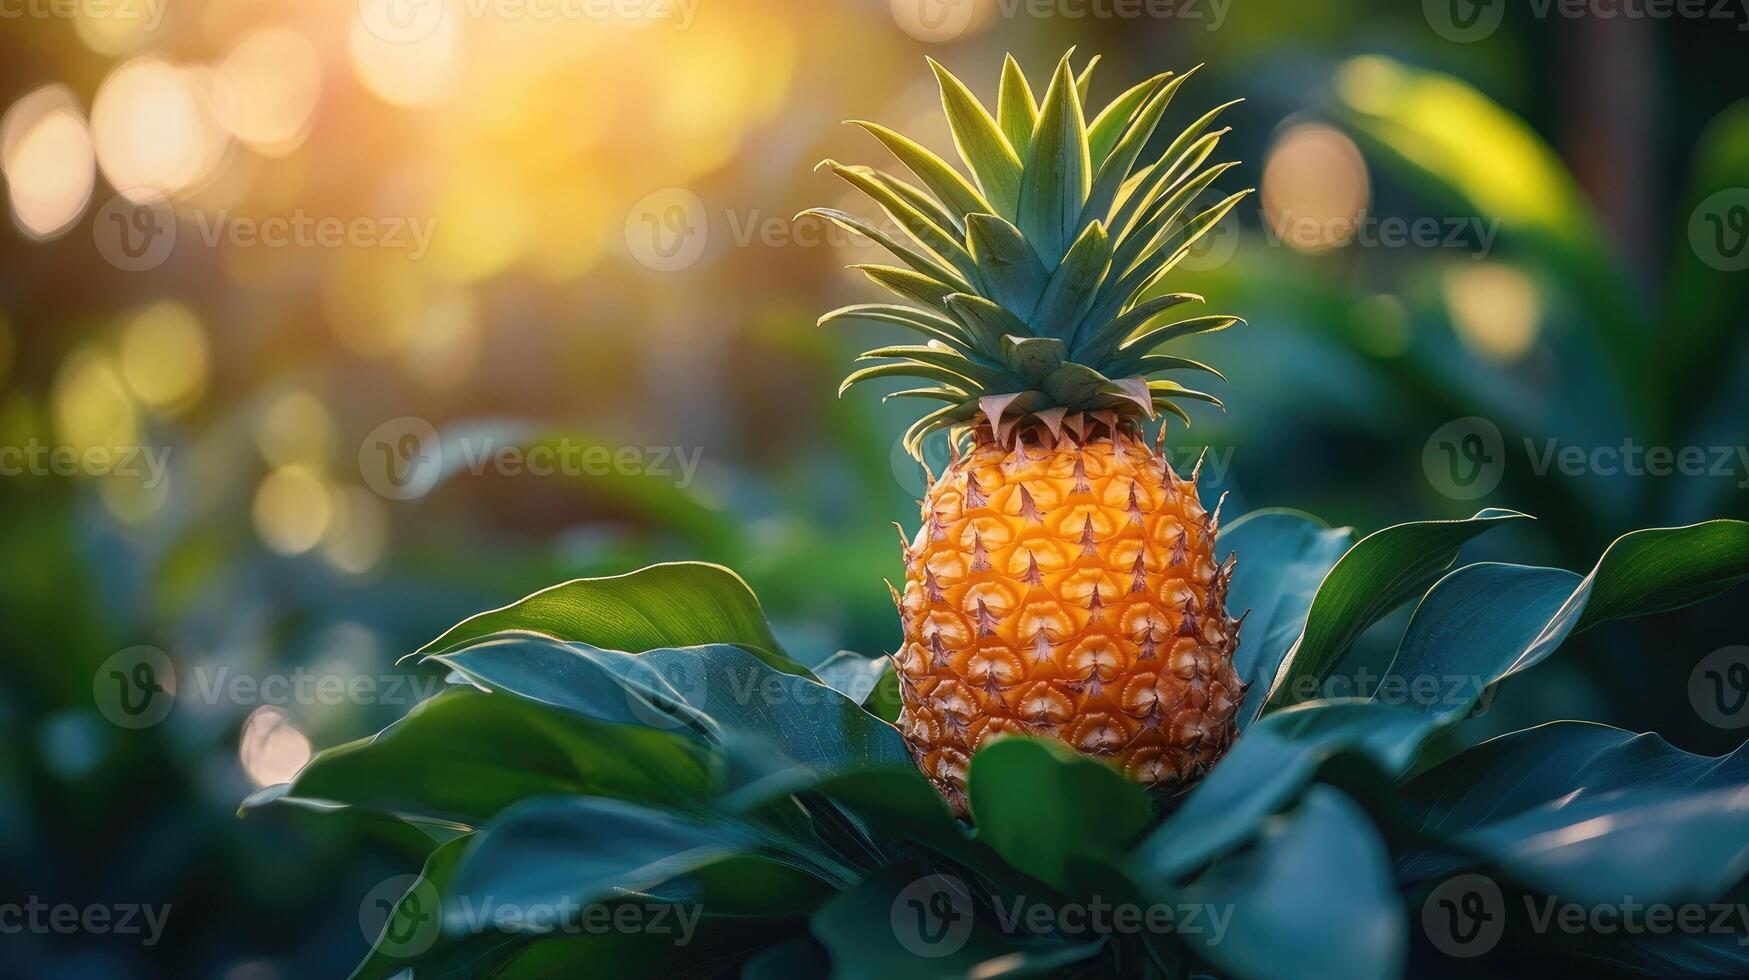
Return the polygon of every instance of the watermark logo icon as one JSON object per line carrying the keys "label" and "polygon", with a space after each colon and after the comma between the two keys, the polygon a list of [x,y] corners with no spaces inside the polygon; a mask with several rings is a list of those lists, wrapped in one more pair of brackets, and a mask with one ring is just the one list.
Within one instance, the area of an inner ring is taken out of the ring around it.
{"label": "watermark logo icon", "polygon": [[424,954],[436,942],[441,930],[441,899],[434,884],[418,875],[405,874],[388,878],[370,890],[360,905],[359,924],[366,941],[375,945],[377,951],[395,958],[408,958]]}
{"label": "watermark logo icon", "polygon": [[157,268],[167,260],[174,248],[177,230],[174,212],[168,200],[157,192],[141,191],[133,198],[123,194],[114,195],[96,212],[92,227],[93,240],[100,256],[112,266],[126,272],[142,272]]}
{"label": "watermark logo icon", "polygon": [[[1179,263],[1179,268],[1194,272],[1209,272],[1224,266],[1237,252],[1240,234],[1236,220],[1229,214],[1203,234],[1189,249]],[[1192,206],[1185,211],[1185,215],[1198,215],[1224,200],[1224,196],[1209,188],[1199,194]]]}
{"label": "watermark logo icon", "polygon": [[425,495],[438,481],[442,471],[441,441],[434,427],[427,420],[414,416],[403,416],[385,422],[373,429],[361,443],[358,455],[360,473],[366,485],[382,497],[392,500],[409,500]]}
{"label": "watermark logo icon", "polygon": [[1431,944],[1446,955],[1458,958],[1471,958],[1486,954],[1499,943],[1505,929],[1505,901],[1498,884],[1484,875],[1464,874],[1444,882],[1430,893],[1422,907],[1422,925]]}
{"label": "watermark logo icon", "polygon": [[164,651],[150,646],[135,646],[115,653],[102,663],[94,675],[92,685],[94,702],[102,715],[113,724],[126,729],[144,729],[162,722],[173,709],[176,696],[176,674],[173,663]]}
{"label": "watermark logo icon", "polygon": [[1691,702],[1697,713],[1709,724],[1728,730],[1749,727],[1749,646],[1731,646],[1713,652],[1699,662],[1691,673],[1688,688]]}
{"label": "watermark logo icon", "polygon": [[654,271],[669,272],[685,269],[696,263],[703,255],[709,239],[708,217],[703,199],[687,188],[671,187],[650,193],[636,203],[628,214],[624,226],[624,237],[629,252],[641,264]]}
{"label": "watermark logo icon", "polygon": [[1690,243],[1697,256],[1707,265],[1719,271],[1736,272],[1749,269],[1749,189],[1730,188],[1711,195],[1697,207],[1691,216],[1688,230]]}
{"label": "watermark logo icon", "polygon": [[932,437],[924,440],[921,446],[923,458],[921,463],[905,448],[902,438],[895,439],[889,454],[889,463],[896,482],[911,496],[920,499],[927,495],[929,475],[939,478],[951,464],[953,456],[948,438]]}
{"label": "watermark logo icon", "polygon": [[[626,699],[632,714],[649,727],[665,729],[684,728],[694,713],[691,706],[702,700],[710,691],[705,661],[703,657],[683,656],[658,661],[645,658],[637,661],[630,676],[631,684],[626,685]],[[740,686],[732,683],[725,688],[731,693],[740,691]]]}
{"label": "watermark logo icon", "polygon": [[954,875],[934,874],[917,879],[896,895],[890,910],[890,924],[899,943],[913,955],[931,959],[952,955],[964,947],[970,936],[973,923],[971,895],[964,881]]}
{"label": "watermark logo icon", "polygon": [[1458,43],[1470,43],[1482,40],[1494,34],[1502,24],[1505,12],[1505,0],[1423,0],[1423,13],[1430,27],[1443,38]]}
{"label": "watermark logo icon", "polygon": [[436,30],[444,14],[443,0],[359,0],[359,15],[366,29],[374,36],[386,42],[397,44],[412,44],[424,40]]}
{"label": "watermark logo icon", "polygon": [[927,43],[944,43],[957,39],[969,29],[975,16],[977,0],[891,0],[891,12],[896,22],[903,31],[915,39]]}
{"label": "watermark logo icon", "polygon": [[1501,481],[1505,468],[1504,439],[1498,427],[1485,417],[1467,417],[1448,422],[1433,433],[1424,446],[1423,471],[1431,485],[1442,494],[1455,500],[1474,500],[1491,493]]}

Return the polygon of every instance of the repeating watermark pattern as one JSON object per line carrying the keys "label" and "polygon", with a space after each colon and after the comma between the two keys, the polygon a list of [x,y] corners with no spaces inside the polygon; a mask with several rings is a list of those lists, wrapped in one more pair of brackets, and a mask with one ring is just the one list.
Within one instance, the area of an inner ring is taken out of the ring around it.
{"label": "repeating watermark pattern", "polygon": [[1697,207],[1691,216],[1688,229],[1690,243],[1697,256],[1708,266],[1723,272],[1738,272],[1749,269],[1749,188],[1730,188],[1713,193]]}
{"label": "repeating watermark pattern", "polygon": [[161,25],[168,0],[0,0],[0,22],[16,20],[53,20],[72,21],[80,18],[119,23],[137,23],[144,32],[154,31]]}
{"label": "repeating watermark pattern", "polygon": [[[195,241],[205,248],[265,249],[383,249],[401,251],[409,261],[420,261],[429,252],[438,219],[396,215],[358,216],[317,215],[299,208],[288,214],[257,216],[237,214],[229,209],[195,209],[187,213],[196,234]],[[160,267],[172,254],[180,235],[176,211],[161,194],[136,192],[131,195],[116,194],[98,210],[92,228],[95,245],[102,259],[123,272],[141,272]]]}
{"label": "repeating watermark pattern", "polygon": [[1290,210],[1259,212],[1264,241],[1269,245],[1296,244],[1301,246],[1332,245],[1370,249],[1443,249],[1466,252],[1471,259],[1481,261],[1490,255],[1501,227],[1500,218],[1486,219],[1479,216],[1424,216],[1413,218],[1378,215],[1363,211],[1357,214],[1340,216],[1297,214]]}
{"label": "repeating watermark pattern", "polygon": [[[1573,20],[1589,18],[1601,20],[1708,20],[1734,23],[1738,31],[1749,31],[1749,0],[1525,0],[1520,9],[1537,21],[1555,18]],[[1428,25],[1441,37],[1457,43],[1472,43],[1491,37],[1503,24],[1507,0],[1423,0],[1423,12]]]}
{"label": "repeating watermark pattern", "polygon": [[1697,664],[1690,675],[1688,689],[1692,705],[1701,718],[1711,725],[1728,730],[1749,727],[1749,646],[1731,646],[1714,651]]}
{"label": "repeating watermark pattern", "polygon": [[659,445],[613,445],[581,441],[567,436],[527,443],[495,434],[440,436],[428,421],[411,415],[386,421],[372,430],[360,444],[358,456],[361,478],[377,494],[392,500],[414,499],[429,491],[447,473],[477,476],[600,478],[612,476],[666,481],[681,490],[692,486],[702,460],[703,448]]}
{"label": "repeating watermark pattern", "polygon": [[663,24],[678,32],[690,29],[696,19],[701,0],[359,0],[359,16],[366,29],[377,38],[395,44],[414,44],[431,36],[449,15],[476,21],[587,22],[633,24]]}
{"label": "repeating watermark pattern", "polygon": [[697,194],[686,188],[670,187],[651,192],[634,205],[624,221],[623,236],[628,250],[635,260],[649,269],[660,272],[673,272],[692,267],[704,254],[711,235],[705,203]]}
{"label": "repeating watermark pattern", "polygon": [[158,648],[142,645],[121,650],[107,658],[95,672],[92,683],[93,699],[100,713],[110,722],[125,729],[144,729],[160,723],[171,713],[176,699],[176,670],[168,655]]}
{"label": "repeating watermark pattern", "polygon": [[1431,944],[1442,953],[1457,958],[1471,958],[1486,954],[1498,944],[1504,934],[1506,921],[1505,899],[1498,884],[1484,875],[1464,874],[1447,880],[1431,891],[1422,906],[1422,926]]}
{"label": "repeating watermark pattern", "polygon": [[[1553,474],[1574,478],[1588,476],[1664,479],[1674,477],[1730,480],[1737,489],[1749,489],[1749,445],[1646,445],[1628,436],[1618,443],[1587,446],[1565,443],[1556,438],[1524,438],[1521,445],[1525,468],[1540,479]],[[1423,448],[1423,471],[1430,484],[1442,494],[1456,500],[1474,500],[1493,492],[1506,472],[1509,454],[1500,429],[1489,419],[1471,416],[1454,420],[1441,426],[1429,438]]]}
{"label": "repeating watermark pattern", "polygon": [[[1083,902],[1042,902],[1020,895],[995,901],[993,926],[1006,935],[1051,934],[1068,937],[1094,937],[1169,933],[1205,937],[1202,941],[1213,946],[1224,940],[1236,906],[1201,903],[1155,903],[1111,902],[1096,894]],[[962,878],[940,873],[919,877],[897,893],[889,909],[889,924],[901,946],[914,955],[931,960],[958,953],[970,939],[974,922],[972,893]]]}
{"label": "repeating watermark pattern", "polygon": [[375,944],[377,951],[394,958],[411,958],[427,952],[441,935],[441,899],[434,884],[417,875],[405,874],[386,879],[371,889],[360,903],[359,914],[360,929],[367,943]]}
{"label": "repeating watermark pattern", "polygon": [[1737,903],[1670,903],[1637,901],[1633,896],[1625,896],[1619,901],[1588,903],[1564,901],[1554,896],[1526,894],[1521,897],[1523,915],[1514,915],[1519,903],[1508,903],[1498,883],[1483,874],[1464,874],[1448,879],[1430,892],[1422,907],[1422,927],[1432,946],[1450,957],[1470,959],[1490,953],[1505,937],[1508,924],[1536,935],[1660,937],[1664,936],[1732,936],[1738,946],[1749,946],[1749,905]]}
{"label": "repeating watermark pattern", "polygon": [[460,895],[446,910],[442,895],[431,881],[409,874],[388,878],[370,890],[359,906],[360,931],[380,954],[403,960],[427,953],[446,930],[451,934],[482,935],[493,932],[570,936],[619,934],[668,937],[675,948],[692,942],[705,909],[700,903],[684,903],[618,901],[611,903],[582,903],[565,897],[552,903],[518,903],[501,901],[493,896]]}
{"label": "repeating watermark pattern", "polygon": [[151,948],[159,944],[173,906],[169,904],[133,903],[100,903],[82,904],[50,902],[32,894],[21,902],[0,902],[0,935],[28,934],[70,936],[75,935],[137,937],[141,946]]}
{"label": "repeating watermark pattern", "polygon": [[1286,689],[1295,701],[1322,699],[1368,699],[1387,704],[1413,707],[1426,711],[1467,709],[1467,717],[1479,717],[1487,712],[1497,691],[1490,676],[1475,674],[1406,674],[1390,672],[1381,674],[1363,666],[1351,673],[1330,675],[1322,678],[1307,676],[1297,677]]}
{"label": "repeating watermark pattern", "polygon": [[286,671],[251,673],[225,665],[213,666],[202,664],[179,671],[170,657],[159,648],[138,645],[116,653],[100,665],[93,678],[93,698],[103,717],[122,728],[141,729],[163,722],[178,703],[256,707],[383,705],[410,708],[443,691],[445,680],[439,675],[345,673],[296,667]]}
{"label": "repeating watermark pattern", "polygon": [[168,474],[171,451],[169,447],[134,445],[76,447],[65,445],[50,445],[33,438],[18,446],[0,446],[0,477],[116,477],[139,481],[143,488],[150,490],[162,485]]}

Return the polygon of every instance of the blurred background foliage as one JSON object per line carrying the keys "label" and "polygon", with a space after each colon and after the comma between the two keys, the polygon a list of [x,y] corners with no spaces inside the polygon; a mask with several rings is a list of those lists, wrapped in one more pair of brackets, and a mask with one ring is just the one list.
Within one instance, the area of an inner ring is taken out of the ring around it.
{"label": "blurred background foliage", "polygon": [[[1104,57],[1092,83],[1100,101],[1154,71],[1208,65],[1180,95],[1164,132],[1237,95],[1223,154],[1246,161],[1223,182],[1262,191],[1168,289],[1192,289],[1250,322],[1189,350],[1227,370],[1226,411],[1168,435],[1187,465],[1207,445],[1204,489],[1231,492],[1227,513],[1284,505],[1365,529],[1494,503],[1542,518],[1476,551],[1586,568],[1609,540],[1632,528],[1749,514],[1748,471],[1691,478],[1537,472],[1524,446],[1749,446],[1748,273],[1724,271],[1704,246],[1702,202],[1749,183],[1749,115],[1739,22],[1537,17],[1513,4],[1497,31],[1471,44],[1443,36],[1428,5],[1379,0],[1179,2],[1168,17],[1064,17],[1088,5],[929,0],[709,1],[645,7],[647,18],[528,16],[557,6],[351,0],[36,4],[0,23],[0,155],[11,226],[0,233],[0,446],[149,447],[168,461],[167,479],[21,473],[0,477],[0,635],[9,671],[0,691],[0,900],[171,904],[168,933],[155,949],[123,937],[8,936],[8,966],[36,975],[270,978],[343,973],[367,947],[352,904],[386,877],[415,869],[429,843],[387,828],[233,814],[246,793],[291,777],[312,750],[370,733],[406,711],[413,688],[386,693],[397,659],[460,617],[560,580],[684,557],[726,562],[750,580],[788,647],[806,659],[891,649],[899,633],[882,580],[901,571],[890,521],[913,524],[924,475],[897,449],[906,407],[832,395],[848,361],[883,328],[817,328],[817,314],[873,294],[841,266],[873,256],[868,246],[791,215],[848,193],[809,168],[821,157],[885,164],[877,146],[840,120],[872,117],[947,149],[923,55],[939,58],[991,99],[1003,50],[1042,73],[1068,43]],[[1740,620],[1705,607],[1588,637],[1560,660],[1559,709],[1717,752],[1735,743],[1688,709],[1688,670],[1711,650],[1744,639]],[[369,489],[370,434],[409,416],[460,440],[676,449],[701,461],[695,479],[645,474],[545,478],[451,467],[413,500]],[[93,678],[111,654],[144,643],[169,651],[181,685],[170,717],[139,732],[110,725],[94,704]],[[1482,417],[1504,434],[1504,479],[1483,501],[1452,499],[1427,469],[1442,425]],[[118,194],[174,208],[177,241],[162,265],[130,272],[104,260],[105,222]],[[380,696],[276,702],[212,692],[226,678],[294,675],[377,678]],[[211,229],[298,218],[367,222],[381,240],[265,246]],[[1395,640],[1388,622],[1354,653],[1354,670],[1382,664]],[[428,9],[443,14],[415,38],[382,31]],[[1415,220],[1439,230],[1430,244],[1381,240]],[[1513,727],[1509,696],[1475,724]]]}

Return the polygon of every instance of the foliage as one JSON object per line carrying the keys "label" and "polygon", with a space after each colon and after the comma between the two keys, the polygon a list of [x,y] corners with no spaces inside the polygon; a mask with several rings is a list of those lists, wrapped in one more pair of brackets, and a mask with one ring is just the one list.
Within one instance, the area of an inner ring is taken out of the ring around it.
{"label": "foliage", "polygon": [[[969,769],[972,825],[957,822],[913,767],[896,729],[863,706],[879,687],[879,663],[832,658],[811,672],[775,648],[750,591],[728,570],[704,564],[658,565],[615,579],[574,581],[463,623],[424,651],[454,684],[375,737],[323,752],[290,784],[259,793],[245,808],[304,806],[388,815],[423,828],[441,843],[395,910],[359,977],[572,976],[965,976],[1230,974],[1251,977],[1391,977],[1428,952],[1413,924],[1419,904],[1455,875],[1480,873],[1512,892],[1576,902],[1713,902],[1749,875],[1749,766],[1741,752],[1713,760],[1604,726],[1559,720],[1476,744],[1454,743],[1459,722],[1485,708],[1494,686],[1552,656],[1570,632],[1700,602],[1749,577],[1749,526],[1733,520],[1632,533],[1610,546],[1589,573],[1488,562],[1453,566],[1463,541],[1519,514],[1485,510],[1469,521],[1398,525],[1362,539],[1279,510],[1242,518],[1225,539],[1242,554],[1231,601],[1258,610],[1257,649],[1244,658],[1245,680],[1275,691],[1224,760],[1182,800],[1158,800],[1105,764],[1049,740],[1013,737],[986,742]],[[1673,962],[1719,974],[1749,970],[1745,951],[1698,937],[1596,948],[1525,930],[1500,947],[1631,967]],[[1408,601],[1416,604],[1387,677],[1366,697],[1321,697],[1319,686],[1360,631]],[[1103,907],[1175,911],[1149,928],[1089,928],[1084,919],[1017,912]],[[698,916],[685,941],[650,924],[656,907]],[[628,925],[592,932],[587,925],[617,915]],[[701,621],[722,634],[698,644]],[[1215,930],[1185,910],[1210,910]]]}

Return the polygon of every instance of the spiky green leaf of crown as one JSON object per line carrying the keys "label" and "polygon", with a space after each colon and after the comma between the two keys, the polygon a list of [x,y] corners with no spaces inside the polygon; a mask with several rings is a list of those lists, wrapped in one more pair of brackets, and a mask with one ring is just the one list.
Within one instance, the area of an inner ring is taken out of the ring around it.
{"label": "spiky green leaf of crown", "polygon": [[971,178],[916,142],[879,124],[857,121],[924,185],[920,187],[880,170],[825,161],[821,164],[873,199],[904,234],[903,241],[851,214],[823,208],[804,211],[882,244],[903,266],[857,265],[869,279],[915,305],[857,304],[826,313],[820,323],[866,319],[900,325],[920,335],[922,343],[869,350],[858,359],[878,362],[850,373],[839,390],[876,378],[909,376],[932,384],[890,394],[946,402],[911,425],[904,442],[914,455],[930,432],[985,420],[1000,430],[1007,416],[1110,412],[1128,419],[1165,411],[1189,421],[1178,400],[1219,401],[1214,396],[1152,376],[1173,370],[1220,372],[1195,360],[1155,352],[1166,342],[1243,322],[1231,315],[1175,319],[1182,304],[1203,301],[1190,292],[1155,295],[1155,287],[1248,192],[1242,191],[1193,213],[1199,197],[1234,163],[1204,166],[1227,129],[1209,130],[1228,102],[1197,119],[1154,158],[1141,157],[1174,94],[1194,72],[1158,74],[1125,92],[1090,119],[1084,106],[1091,64],[1077,78],[1065,53],[1038,103],[1012,55],[1005,63],[994,117],[953,74],[931,59],[955,144]]}

